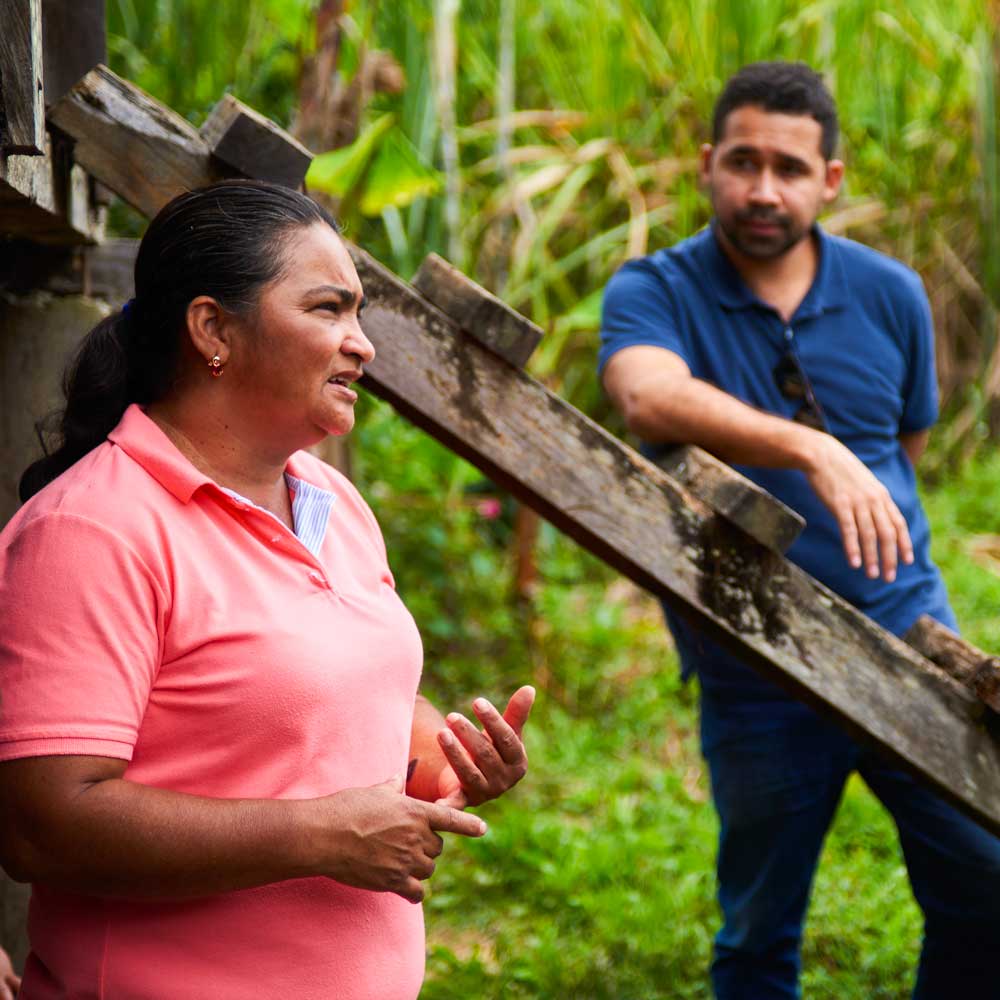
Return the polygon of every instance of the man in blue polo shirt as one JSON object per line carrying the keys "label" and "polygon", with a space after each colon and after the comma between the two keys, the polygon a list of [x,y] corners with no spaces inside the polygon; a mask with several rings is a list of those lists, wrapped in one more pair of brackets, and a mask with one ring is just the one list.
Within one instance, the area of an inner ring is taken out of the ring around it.
{"label": "man in blue polo shirt", "polygon": [[[902,633],[924,612],[956,627],[940,575],[929,556],[929,527],[917,496],[914,469],[937,415],[932,322],[919,276],[900,263],[852,241],[826,235],[815,220],[839,192],[844,165],[833,157],[838,131],[836,108],[820,77],[803,64],[761,63],[746,67],[728,82],[714,110],[713,143],[701,150],[700,174],[715,211],[711,226],[673,247],[624,265],[605,290],[600,363],[604,386],[648,451],[676,442],[696,443],[718,455],[806,517],[807,527],[787,555],[892,632]],[[925,916],[924,943],[914,996],[923,1000],[1000,998],[994,953],[1000,941],[1000,842],[936,797],[668,612],[685,675],[696,672],[701,686],[702,742],[720,822],[718,881],[724,924],[716,938],[711,978],[719,1000],[797,998],[801,931],[817,857],[847,777],[857,769],[896,820],[913,890]]]}

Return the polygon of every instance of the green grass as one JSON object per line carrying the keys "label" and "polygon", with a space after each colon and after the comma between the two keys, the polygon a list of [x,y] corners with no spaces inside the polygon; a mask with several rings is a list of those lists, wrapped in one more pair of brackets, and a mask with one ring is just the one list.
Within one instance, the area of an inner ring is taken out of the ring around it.
{"label": "green grass", "polygon": [[[417,599],[427,650],[425,689],[444,707],[460,706],[480,690],[498,699],[522,679],[539,682],[539,702],[530,724],[531,773],[506,799],[483,808],[491,832],[482,841],[449,840],[426,906],[429,958],[423,1000],[470,998],[694,998],[710,996],[706,970],[718,917],[714,896],[715,817],[708,800],[707,776],[698,750],[696,691],[681,684],[656,603],[546,526],[539,540],[540,583],[527,622],[509,610],[509,537],[495,521],[479,538],[479,569],[458,556],[484,527],[467,498],[476,473],[447,490],[444,509],[424,510],[419,505],[420,476],[444,489],[434,470],[437,445],[410,440],[423,459],[406,463],[410,495],[393,490],[373,470],[388,467],[383,422],[394,418],[378,404],[362,429],[365,475],[372,475],[378,513],[387,533],[401,592]],[[812,1000],[902,1000],[910,995],[922,925],[909,888],[893,825],[863,782],[850,780],[822,857],[804,942],[804,995]],[[969,638],[987,648],[1000,649],[995,609],[1000,606],[1000,576],[969,558],[979,537],[1000,529],[992,498],[1000,494],[1000,456],[987,456],[924,491],[935,533],[934,551],[946,574],[956,611]],[[426,518],[438,521],[440,551],[415,551]],[[468,630],[434,621],[471,608]],[[425,584],[428,561],[442,564],[434,588]]]}

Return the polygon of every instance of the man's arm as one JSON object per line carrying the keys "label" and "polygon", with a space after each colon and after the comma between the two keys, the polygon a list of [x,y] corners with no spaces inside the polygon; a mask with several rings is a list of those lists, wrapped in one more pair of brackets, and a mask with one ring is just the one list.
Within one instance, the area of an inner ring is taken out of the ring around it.
{"label": "man's arm", "polygon": [[692,375],[686,362],[678,355],[663,348],[642,345],[625,348],[612,356],[604,370],[603,381],[610,398],[623,413],[630,431],[651,443],[691,443],[705,448],[726,461],[763,467],[798,469],[804,473],[816,494],[837,518],[848,563],[856,569],[863,565],[869,577],[876,578],[880,569],[886,582],[894,580],[899,559],[911,563],[914,555],[906,523],[886,488],[848,448],[830,435],[757,410]]}
{"label": "man's arm", "polygon": [[919,431],[899,434],[899,440],[912,465],[916,466],[926,449],[930,436],[930,428]]}

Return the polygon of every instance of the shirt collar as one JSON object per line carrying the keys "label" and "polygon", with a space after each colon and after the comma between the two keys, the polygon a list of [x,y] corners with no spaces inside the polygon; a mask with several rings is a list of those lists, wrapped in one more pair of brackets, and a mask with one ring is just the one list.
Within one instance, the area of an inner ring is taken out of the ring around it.
{"label": "shirt collar", "polygon": [[138,405],[133,403],[126,410],[120,422],[108,436],[108,440],[118,446],[182,503],[188,503],[197,489],[206,485],[215,485],[211,479],[199,470],[179,451],[162,430]]}
{"label": "shirt collar", "polygon": [[[118,446],[182,503],[188,503],[198,489],[205,486],[221,489],[215,481],[200,471],[184,456],[156,423],[134,402],[128,407],[119,423],[108,436],[108,440]],[[286,467],[286,475],[293,477],[295,482],[307,484],[308,467],[298,455],[291,456]],[[318,487],[310,487],[321,493],[327,493]]]}
{"label": "shirt collar", "polygon": [[[813,224],[812,233],[817,240],[819,252],[819,265],[816,276],[805,298],[796,311],[795,320],[809,318],[846,306],[847,289],[843,263],[835,240],[825,232],[819,224]],[[748,287],[720,245],[716,233],[716,223],[714,219],[708,228],[703,230],[700,255],[704,273],[712,285],[716,296],[725,309],[738,310],[753,306],[768,308]]]}

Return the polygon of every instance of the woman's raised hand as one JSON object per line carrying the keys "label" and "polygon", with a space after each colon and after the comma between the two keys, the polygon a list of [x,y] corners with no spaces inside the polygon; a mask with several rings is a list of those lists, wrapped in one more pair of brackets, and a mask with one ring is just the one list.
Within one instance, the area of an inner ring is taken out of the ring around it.
{"label": "woman's raised hand", "polygon": [[482,731],[460,713],[450,713],[446,720],[448,727],[438,734],[438,742],[450,766],[443,769],[439,778],[439,804],[459,809],[477,805],[500,796],[520,780],[527,772],[527,756],[522,736],[523,729],[534,703],[535,689],[524,685],[511,696],[503,715],[486,698],[478,698],[472,703],[475,714],[484,727]]}
{"label": "woman's raised hand", "polygon": [[349,789],[313,802],[321,811],[318,817],[326,832],[319,847],[328,859],[319,866],[325,875],[339,882],[368,890],[393,892],[414,903],[424,898],[423,882],[435,871],[435,859],[442,851],[443,841],[438,832],[450,832],[472,837],[483,836],[487,825],[476,816],[464,813],[446,803],[428,803],[403,794],[404,780],[401,775],[375,786]]}

